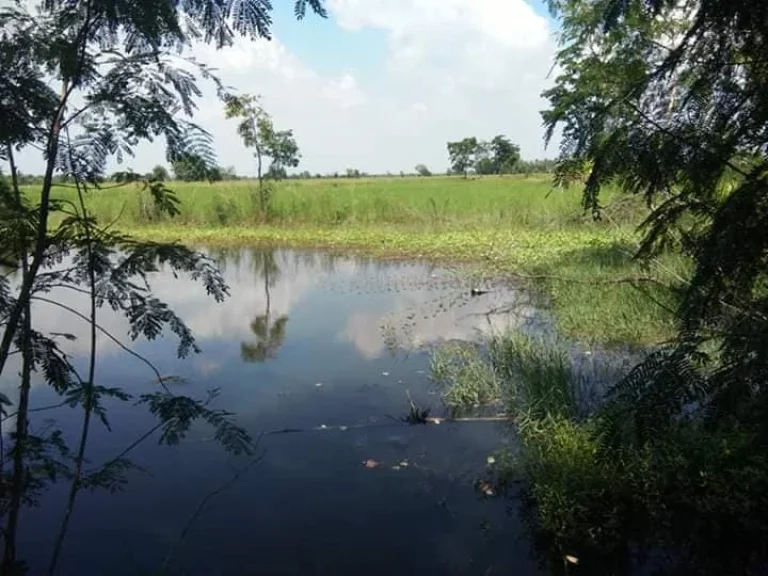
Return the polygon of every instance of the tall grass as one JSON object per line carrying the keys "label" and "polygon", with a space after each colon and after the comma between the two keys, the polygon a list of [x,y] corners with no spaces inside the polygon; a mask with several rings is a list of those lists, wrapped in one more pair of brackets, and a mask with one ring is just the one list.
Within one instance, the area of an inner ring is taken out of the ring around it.
{"label": "tall grass", "polygon": [[[768,464],[763,453],[754,450],[752,431],[742,425],[730,430],[694,415],[669,418],[663,432],[640,436],[616,433],[616,429],[632,429],[639,415],[630,411],[611,394],[592,404],[592,383],[576,370],[562,346],[518,334],[504,334],[491,340],[486,354],[475,356],[473,362],[484,364],[458,374],[451,385],[458,389],[475,384],[464,376],[490,371],[513,420],[517,441],[514,449],[500,452],[489,472],[499,493],[514,488],[537,547],[548,563],[550,572],[557,574],[763,574],[765,553],[765,514]],[[655,417],[660,408],[656,395],[647,405],[633,406]],[[616,372],[614,384],[621,379]],[[649,372],[647,378],[659,377]]]}
{"label": "tall grass", "polygon": [[485,350],[479,345],[467,343],[448,343],[433,350],[430,363],[432,381],[439,387],[442,393],[442,400],[454,415],[469,410],[500,402],[502,391],[500,378],[489,361]]}
{"label": "tall grass", "polygon": [[[550,175],[486,177],[465,180],[453,177],[292,180],[276,183],[267,215],[262,214],[258,202],[257,183],[248,180],[213,183],[167,183],[181,201],[181,214],[174,219],[175,224],[201,226],[247,226],[266,221],[276,224],[306,224],[326,226],[349,225],[500,225],[524,227],[559,227],[581,221],[580,196],[578,190],[552,191]],[[92,192],[88,197],[89,207],[97,217],[109,221],[119,218],[124,225],[142,225],[156,222],[158,217],[147,209],[148,199],[136,184],[121,188]],[[57,198],[72,199],[75,192],[70,188],[59,187],[53,192]],[[34,187],[28,187],[27,192],[34,193]]]}
{"label": "tall grass", "polygon": [[564,346],[522,333],[510,331],[493,337],[486,344],[448,343],[433,350],[431,357],[431,377],[441,390],[443,401],[455,413],[494,404],[502,404],[506,412],[518,420],[550,417],[579,419],[585,416],[591,404],[590,383],[587,377],[573,369],[571,361]]}
{"label": "tall grass", "polygon": [[[555,565],[568,555],[580,562],[590,544],[592,529],[611,531],[610,543],[606,538],[599,538],[600,547],[618,546],[622,535],[607,525],[600,526],[600,520],[612,521],[617,513],[613,483],[626,480],[621,474],[622,462],[601,461],[597,448],[599,444],[594,421],[589,418],[590,382],[575,370],[563,345],[516,332],[509,332],[492,338],[483,349],[458,363],[462,370],[450,369],[450,348],[438,349],[433,355],[433,378],[442,385],[443,396],[454,411],[464,407],[452,403],[474,398],[465,393],[477,388],[478,374],[481,382],[493,382],[496,395],[502,398],[508,415],[512,418],[519,442],[514,451],[503,451],[497,454],[494,478],[498,490],[503,492],[519,483],[536,508],[527,510],[534,536],[545,535],[552,540],[544,543],[547,554],[554,557]],[[600,491],[606,495],[606,501],[584,506]]]}
{"label": "tall grass", "polygon": [[492,339],[490,346],[490,358],[495,372],[500,375],[507,403],[511,412],[520,417],[524,414],[529,418],[539,418],[551,415],[557,417],[578,417],[583,411],[585,404],[585,383],[581,375],[574,372],[567,354],[563,347],[547,344],[542,340],[519,333],[509,333]]}

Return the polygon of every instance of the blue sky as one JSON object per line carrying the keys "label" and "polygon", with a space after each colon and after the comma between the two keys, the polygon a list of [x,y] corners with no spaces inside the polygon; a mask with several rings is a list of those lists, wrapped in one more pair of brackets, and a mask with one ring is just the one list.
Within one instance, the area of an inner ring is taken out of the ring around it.
{"label": "blue sky", "polygon": [[[295,21],[292,0],[274,0],[274,40],[240,40],[233,46],[217,52],[210,47],[198,46],[193,54],[218,69],[222,81],[241,92],[261,95],[264,105],[279,129],[293,129],[303,155],[299,171],[329,173],[354,168],[373,173],[410,171],[421,162],[437,173],[447,168],[446,142],[469,136],[488,139],[503,133],[519,144],[524,158],[554,157],[557,143],[544,150],[540,111],[547,106],[539,94],[551,84],[550,72],[556,47],[554,35],[557,26],[540,0],[509,0],[326,0],[330,15],[326,21],[309,13],[303,22]],[[236,136],[234,122],[224,120],[221,105],[209,87],[201,101],[196,121],[212,133],[221,164],[248,175],[254,172],[253,158]],[[146,171],[163,159],[162,143],[138,146],[135,156],[120,167]],[[42,168],[38,155],[25,153],[20,162],[23,171],[36,172]]]}

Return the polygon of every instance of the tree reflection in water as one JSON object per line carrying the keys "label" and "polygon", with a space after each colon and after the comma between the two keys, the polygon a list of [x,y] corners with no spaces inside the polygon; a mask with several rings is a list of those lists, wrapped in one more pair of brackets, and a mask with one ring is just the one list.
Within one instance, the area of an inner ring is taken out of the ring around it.
{"label": "tree reflection in water", "polygon": [[265,298],[265,308],[264,313],[256,316],[249,326],[255,337],[254,341],[241,343],[241,356],[244,361],[261,363],[274,358],[285,340],[286,328],[289,318],[283,314],[273,318],[271,308],[271,297],[270,290],[279,278],[280,270],[276,260],[274,251],[263,251],[255,254],[252,263],[255,276],[263,278]]}

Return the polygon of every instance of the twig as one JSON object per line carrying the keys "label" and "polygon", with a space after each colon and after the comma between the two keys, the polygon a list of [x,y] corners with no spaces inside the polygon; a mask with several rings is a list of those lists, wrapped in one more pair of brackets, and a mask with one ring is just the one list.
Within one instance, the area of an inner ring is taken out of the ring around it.
{"label": "twig", "polygon": [[87,472],[86,475],[92,474],[96,471],[100,471],[108,468],[116,463],[153,434],[164,425],[164,422],[160,422],[129,445],[115,457],[106,462],[97,469]]}
{"label": "twig", "polygon": [[[265,453],[263,453],[254,458],[245,466],[239,470],[226,482],[216,489],[206,495],[202,500],[184,527],[177,541],[170,549],[161,566],[160,571],[161,574],[166,573],[167,569],[177,550],[181,546],[192,527],[202,514],[207,504],[214,498],[230,487],[246,473],[263,459]],[[261,436],[256,442],[256,448],[259,446]]]}
{"label": "twig", "polygon": [[[129,348],[125,345],[108,331],[98,324],[96,324],[97,329],[101,331],[105,335],[122,349],[122,350],[138,359],[148,366],[156,376],[161,386],[165,389],[168,394],[172,394],[165,384],[164,379],[157,368],[147,359]],[[44,297],[34,295],[31,299],[51,304],[66,310],[84,320],[90,322],[86,316],[74,309],[68,306]]]}
{"label": "twig", "polygon": [[[51,405],[41,407],[37,408],[31,408],[27,409],[27,413],[34,413],[52,410],[66,406],[69,403],[66,400],[59,403]],[[4,422],[18,415],[18,411],[4,416],[0,422]]]}

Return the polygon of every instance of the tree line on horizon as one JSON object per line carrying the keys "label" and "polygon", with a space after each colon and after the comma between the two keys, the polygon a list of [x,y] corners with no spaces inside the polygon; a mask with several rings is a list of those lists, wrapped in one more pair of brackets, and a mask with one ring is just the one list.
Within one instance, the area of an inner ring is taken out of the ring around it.
{"label": "tree line on horizon", "polygon": [[[117,182],[143,181],[160,182],[173,180],[187,182],[211,182],[242,180],[257,178],[260,182],[288,179],[324,179],[386,177],[421,177],[461,175],[466,179],[470,172],[480,176],[489,175],[555,173],[559,163],[553,159],[521,160],[519,146],[503,135],[499,135],[488,141],[478,140],[475,136],[447,143],[450,166],[443,173],[431,171],[424,163],[417,164],[412,172],[373,174],[354,168],[324,174],[307,171],[288,173],[287,167],[297,167],[301,156],[292,130],[275,131],[271,117],[261,106],[257,97],[251,104],[250,116],[241,110],[227,110],[228,117],[242,117],[237,131],[244,139],[246,147],[254,149],[254,157],[258,159],[258,173],[255,177],[238,174],[234,166],[213,165],[201,156],[190,153],[180,155],[170,161],[170,168],[160,164],[154,166],[151,171],[144,173],[135,172],[131,169],[114,172],[104,177],[104,181]],[[34,185],[43,183],[43,176],[17,172],[19,185]],[[54,176],[54,183],[67,183],[70,176],[63,174]],[[265,170],[261,160],[270,160]],[[243,106],[249,103],[236,101]],[[248,133],[243,137],[243,129]]]}
{"label": "tree line on horizon", "polygon": [[[193,158],[177,163],[169,168],[159,164],[153,167],[151,171],[144,173],[125,171],[115,171],[104,180],[115,182],[125,179],[161,181],[212,182],[256,179],[257,176],[238,174],[234,166],[218,166],[206,169],[203,164]],[[325,174],[306,171],[287,173],[283,169],[279,179],[296,179],[300,180],[319,179],[358,179],[363,178],[426,177],[461,175],[450,167],[442,172],[430,170],[425,164],[421,163],[416,165],[412,172],[399,172],[371,173],[352,168]],[[502,174],[528,174],[554,173],[558,162],[553,159],[535,159],[533,160],[519,160],[512,169]],[[24,186],[41,184],[44,176],[18,172],[19,184]],[[55,183],[64,183],[68,181],[66,177],[54,177]],[[476,172],[480,175],[495,174],[492,172]],[[277,175],[267,171],[269,177]]]}

